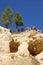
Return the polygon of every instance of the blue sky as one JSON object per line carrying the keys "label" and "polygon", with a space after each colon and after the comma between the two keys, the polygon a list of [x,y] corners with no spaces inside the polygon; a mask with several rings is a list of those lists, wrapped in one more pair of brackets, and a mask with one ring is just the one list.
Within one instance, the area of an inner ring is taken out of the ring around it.
{"label": "blue sky", "polygon": [[[0,18],[2,14],[2,13],[7,6],[10,6],[14,11],[14,13],[18,11],[18,13],[19,11],[22,16],[24,21],[25,27],[28,26],[32,26],[30,25],[38,27],[43,31],[43,0],[0,0]],[[12,29],[16,29],[14,28],[15,26],[15,25],[11,25],[10,28]],[[1,22],[0,25],[2,25]]]}

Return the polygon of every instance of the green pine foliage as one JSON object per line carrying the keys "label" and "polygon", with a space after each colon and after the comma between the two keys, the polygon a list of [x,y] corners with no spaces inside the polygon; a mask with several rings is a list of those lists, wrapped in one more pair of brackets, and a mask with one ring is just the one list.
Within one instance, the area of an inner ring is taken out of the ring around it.
{"label": "green pine foliage", "polygon": [[14,22],[16,26],[16,30],[18,31],[18,27],[21,26],[23,26],[24,25],[22,15],[21,17],[20,13],[16,12],[14,16],[13,10],[9,7],[6,7],[6,8],[2,14],[2,18],[1,16],[0,21],[4,23],[6,28],[8,28],[9,24],[13,23]]}
{"label": "green pine foliage", "polygon": [[4,23],[6,27],[7,28],[8,28],[8,24],[9,25],[12,18],[13,12],[11,8],[9,7],[8,6],[2,14],[2,16],[1,21],[4,22]]}
{"label": "green pine foliage", "polygon": [[20,14],[17,12],[14,17],[14,19],[13,19],[16,25],[16,30],[18,27],[19,26],[23,26],[24,25],[23,20]]}

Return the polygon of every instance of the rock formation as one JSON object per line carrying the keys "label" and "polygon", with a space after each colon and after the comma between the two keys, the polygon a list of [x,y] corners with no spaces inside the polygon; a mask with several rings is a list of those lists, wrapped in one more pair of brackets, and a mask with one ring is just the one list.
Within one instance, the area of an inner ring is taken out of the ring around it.
{"label": "rock formation", "polygon": [[[39,32],[35,30],[31,30],[29,31],[28,30],[17,34],[15,33],[12,34],[12,33],[10,33],[10,30],[2,27],[0,27],[0,65],[6,65],[7,64],[7,65],[39,65],[42,64],[43,61],[43,58],[42,57],[40,57],[40,59],[39,59],[39,56],[43,56],[43,53],[42,52],[43,52],[43,33]],[[40,59],[42,59],[40,60]],[[42,62],[41,61],[42,60]]]}
{"label": "rock formation", "polygon": [[8,53],[10,52],[9,47],[9,43],[11,40],[11,35],[10,30],[2,27],[0,27],[0,52],[1,52],[5,53],[3,52]]}

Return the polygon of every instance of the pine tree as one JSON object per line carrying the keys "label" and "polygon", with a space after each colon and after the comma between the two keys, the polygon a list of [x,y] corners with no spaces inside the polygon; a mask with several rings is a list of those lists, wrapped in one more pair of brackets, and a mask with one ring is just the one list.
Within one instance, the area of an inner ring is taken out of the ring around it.
{"label": "pine tree", "polygon": [[14,19],[13,19],[16,25],[16,30],[18,30],[18,26],[23,26],[24,25],[23,20],[20,14],[17,12],[14,17]]}
{"label": "pine tree", "polygon": [[13,14],[13,12],[11,8],[9,7],[8,6],[2,14],[1,21],[4,22],[4,23],[6,27],[7,29],[8,27],[8,26],[11,22]]}

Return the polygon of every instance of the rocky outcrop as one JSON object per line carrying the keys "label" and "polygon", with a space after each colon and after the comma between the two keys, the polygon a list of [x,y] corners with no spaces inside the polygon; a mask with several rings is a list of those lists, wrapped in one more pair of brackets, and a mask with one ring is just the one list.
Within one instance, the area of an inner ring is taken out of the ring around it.
{"label": "rocky outcrop", "polygon": [[[20,46],[22,45],[22,48],[23,46],[28,49],[26,51],[30,52],[30,54],[32,54],[34,57],[36,55],[43,51],[43,34],[34,30],[31,30],[31,31],[26,31],[19,34],[14,34],[12,36],[15,42],[19,42],[20,43]],[[26,43],[27,47],[25,46]],[[24,51],[23,51],[24,54]],[[20,48],[21,48],[21,47]],[[18,48],[19,49],[19,48]],[[19,50],[18,51],[19,51]],[[27,54],[28,54],[28,53]]]}
{"label": "rocky outcrop", "polygon": [[7,65],[5,64],[10,65],[38,65],[42,62],[40,62],[38,57],[39,55],[43,50],[43,33],[41,33],[35,30],[26,31],[16,34],[17,33],[14,34],[10,33],[10,30],[2,27],[0,27],[0,65]]}
{"label": "rocky outcrop", "polygon": [[2,27],[0,27],[0,52],[7,53],[11,52],[10,51],[9,47],[9,43],[11,40],[11,35],[10,30]]}

